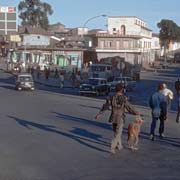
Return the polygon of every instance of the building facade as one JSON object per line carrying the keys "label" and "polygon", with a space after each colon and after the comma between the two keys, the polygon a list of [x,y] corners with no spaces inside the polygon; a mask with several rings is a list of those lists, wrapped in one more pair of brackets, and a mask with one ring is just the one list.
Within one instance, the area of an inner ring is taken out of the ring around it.
{"label": "building facade", "polygon": [[98,60],[108,57],[119,56],[125,60],[125,61],[130,63],[133,64],[147,64],[151,61],[153,61],[151,46],[152,40],[152,32],[147,26],[145,22],[138,18],[133,16],[109,16],[108,18],[107,31],[98,31],[93,35],[91,35],[91,43],[90,43],[95,50],[96,51]]}
{"label": "building facade", "polygon": [[12,34],[18,31],[17,20],[17,16],[16,7],[0,7],[0,35],[7,35]]}

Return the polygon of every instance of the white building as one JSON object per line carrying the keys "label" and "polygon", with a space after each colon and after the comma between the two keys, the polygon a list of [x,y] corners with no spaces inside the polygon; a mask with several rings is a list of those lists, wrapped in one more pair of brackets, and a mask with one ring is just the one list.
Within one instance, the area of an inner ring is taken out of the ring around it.
{"label": "white building", "polygon": [[138,18],[134,16],[112,16],[108,17],[108,31],[110,34],[126,36],[140,36],[139,43],[141,49],[142,47],[142,50],[151,49],[152,32],[147,26],[145,22]]}
{"label": "white building", "polygon": [[154,59],[151,58],[153,58],[151,50],[152,36],[152,32],[147,26],[145,22],[138,18],[134,16],[109,16],[108,18],[107,31],[105,32],[97,32],[95,36],[97,38],[96,43],[95,43],[98,60],[99,59],[107,57],[119,56],[123,58],[128,62],[132,64],[147,64]]}

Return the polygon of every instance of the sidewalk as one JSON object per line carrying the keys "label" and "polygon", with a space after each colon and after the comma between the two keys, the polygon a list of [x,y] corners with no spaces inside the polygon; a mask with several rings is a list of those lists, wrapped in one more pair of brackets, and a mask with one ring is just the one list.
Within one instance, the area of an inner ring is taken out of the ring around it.
{"label": "sidewalk", "polygon": [[[37,78],[36,74],[35,73],[34,78],[35,83],[42,84],[46,86],[53,87],[61,88],[60,87],[60,79],[58,78],[48,77],[50,78],[46,79],[45,78],[44,74],[41,74],[40,78]],[[72,82],[68,80],[65,78],[64,83],[64,87],[62,88],[73,88]]]}
{"label": "sidewalk", "polygon": [[[60,88],[60,80],[59,78],[49,77],[47,81],[45,78],[45,77],[44,73],[41,73],[40,78],[37,78],[37,75],[35,71],[34,74],[33,78],[35,82],[36,83],[46,85],[44,86],[55,87]],[[4,70],[2,71],[13,74],[12,72],[7,70],[7,64],[5,59],[4,58],[0,58],[0,70]],[[68,80],[68,77],[65,77],[64,83],[64,87],[62,88],[73,88],[73,86],[72,81]]]}

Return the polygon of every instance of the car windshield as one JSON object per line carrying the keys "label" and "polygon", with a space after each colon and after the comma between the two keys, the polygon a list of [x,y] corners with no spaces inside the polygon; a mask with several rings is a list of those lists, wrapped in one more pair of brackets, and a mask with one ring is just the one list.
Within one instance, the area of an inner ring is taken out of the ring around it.
{"label": "car windshield", "polygon": [[133,80],[129,77],[117,77],[116,76],[115,81],[130,81]]}
{"label": "car windshield", "polygon": [[116,77],[115,80],[116,81],[124,81],[124,78],[120,77]]}
{"label": "car windshield", "polygon": [[99,72],[104,72],[106,67],[104,66],[92,66],[91,69],[92,72],[98,71]]}
{"label": "car windshield", "polygon": [[27,82],[32,81],[32,77],[28,76],[20,76],[19,79],[19,81]]}
{"label": "car windshield", "polygon": [[88,79],[88,84],[94,85],[98,85],[98,79]]}

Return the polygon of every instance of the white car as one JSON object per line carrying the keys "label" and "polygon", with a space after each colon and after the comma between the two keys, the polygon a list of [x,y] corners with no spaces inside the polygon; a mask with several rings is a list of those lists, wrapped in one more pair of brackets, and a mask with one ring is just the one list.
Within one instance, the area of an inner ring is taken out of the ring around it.
{"label": "white car", "polygon": [[23,74],[19,74],[16,81],[15,85],[15,89],[20,90],[18,91],[23,90],[33,90],[31,91],[35,90],[33,78],[31,74],[25,73],[21,73]]}

